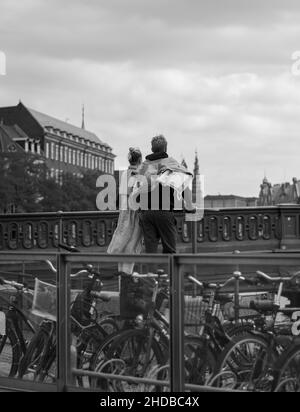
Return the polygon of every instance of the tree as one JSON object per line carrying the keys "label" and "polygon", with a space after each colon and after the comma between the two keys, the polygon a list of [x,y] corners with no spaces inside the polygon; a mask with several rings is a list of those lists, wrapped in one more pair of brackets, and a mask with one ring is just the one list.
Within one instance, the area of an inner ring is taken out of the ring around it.
{"label": "tree", "polygon": [[5,211],[9,205],[13,204],[17,213],[47,212],[68,211],[95,211],[98,191],[96,187],[96,182],[99,175],[99,171],[85,171],[80,178],[70,173],[65,173],[60,183],[51,177],[45,162],[41,156],[25,153],[10,153],[6,154],[2,153],[0,156],[0,211]]}
{"label": "tree", "polygon": [[4,211],[9,204],[14,204],[17,212],[34,212],[39,211],[39,201],[40,175],[45,174],[46,168],[45,164],[39,156],[22,153],[2,153],[0,157],[1,159],[0,163],[1,173],[0,194],[1,192],[1,207]]}

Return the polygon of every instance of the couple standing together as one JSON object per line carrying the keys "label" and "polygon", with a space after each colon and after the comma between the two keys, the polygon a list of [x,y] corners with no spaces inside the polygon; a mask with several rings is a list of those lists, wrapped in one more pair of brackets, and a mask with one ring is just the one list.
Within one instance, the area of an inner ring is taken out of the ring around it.
{"label": "couple standing together", "polygon": [[[143,163],[141,151],[137,148],[130,148],[128,158],[130,164],[125,176],[121,180],[119,205],[130,205],[130,197],[137,199],[143,204],[138,210],[121,206],[118,225],[108,249],[108,254],[141,254],[144,248],[145,253],[157,253],[160,240],[165,254],[176,254],[177,229],[174,209],[184,209],[189,212],[194,211],[192,200],[192,186],[193,174],[167,154],[167,141],[163,135],[152,138],[152,152]],[[124,272],[132,275],[134,264],[119,264],[119,272]],[[139,177],[143,177],[142,182]],[[144,202],[140,201],[142,197]]]}

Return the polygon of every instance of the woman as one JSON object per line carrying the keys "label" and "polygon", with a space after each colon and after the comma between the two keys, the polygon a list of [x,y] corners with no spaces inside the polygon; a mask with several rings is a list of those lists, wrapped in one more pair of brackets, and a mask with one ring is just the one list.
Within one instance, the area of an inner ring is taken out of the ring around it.
{"label": "woman", "polygon": [[[134,176],[138,174],[138,169],[142,162],[142,152],[137,148],[130,148],[129,151],[128,158],[130,166],[127,171],[123,173],[120,185],[120,213],[117,227],[110,244],[107,253],[112,254],[140,254],[142,250],[142,243],[143,239],[141,225],[140,227],[138,212],[130,209],[128,206],[128,199],[133,189],[134,183]],[[120,272],[128,274],[133,274],[134,263],[120,263],[118,267]],[[130,181],[130,188],[129,185],[129,179]]]}

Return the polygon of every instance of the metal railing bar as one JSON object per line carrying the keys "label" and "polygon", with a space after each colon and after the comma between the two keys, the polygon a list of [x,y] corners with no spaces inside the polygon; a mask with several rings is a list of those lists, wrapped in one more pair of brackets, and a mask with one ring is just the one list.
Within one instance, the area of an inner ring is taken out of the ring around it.
{"label": "metal railing bar", "polygon": [[185,384],[185,389],[189,391],[196,392],[201,392],[220,393],[249,393],[246,391],[242,391],[230,389],[223,388],[216,388],[208,386],[201,386],[189,384]]}
{"label": "metal railing bar", "polygon": [[39,391],[44,392],[57,392],[57,385],[53,384],[40,383],[28,381],[17,379],[4,378],[0,378],[0,389],[17,391],[30,392],[35,392]]}
{"label": "metal railing bar", "polygon": [[[133,376],[118,375],[88,371],[83,370],[73,369],[72,371],[73,375],[78,376],[85,376],[87,377],[111,380],[123,381],[131,383],[138,383],[158,386],[171,387],[171,381],[161,381],[152,379],[132,377]],[[210,386],[202,386],[198,385],[184,384],[184,388],[187,390],[197,392],[238,392],[236,393],[242,392],[246,391],[240,391],[225,389],[209,387]]]}
{"label": "metal railing bar", "polygon": [[72,263],[77,263],[82,261],[82,257],[96,263],[104,262],[111,263],[117,263],[121,262],[128,263],[135,262],[136,264],[141,263],[149,264],[153,263],[157,263],[168,264],[168,255],[159,255],[161,254],[154,255],[148,254],[150,255],[112,255],[96,253],[80,253],[76,254],[65,254],[66,261]]}
{"label": "metal railing bar", "polygon": [[175,258],[179,265],[193,265],[197,264],[202,266],[206,265],[223,266],[221,265],[233,266],[237,264],[241,265],[254,266],[262,265],[263,266],[286,266],[288,261],[288,266],[296,266],[300,264],[300,254],[284,255],[286,254],[274,255],[276,254],[268,255],[259,255],[261,254],[247,256],[243,254],[244,255],[238,255],[222,256],[211,254],[212,255],[205,254],[203,255],[199,254],[195,256],[191,255],[174,255],[174,260]]}
{"label": "metal railing bar", "polygon": [[109,380],[113,380],[124,381],[134,383],[139,383],[160,386],[164,386],[169,387],[171,386],[171,382],[167,381],[160,381],[152,379],[143,378],[139,378],[130,376],[120,375],[116,375],[104,373],[101,373],[89,371],[74,369],[72,369],[72,374],[76,376],[84,376],[94,378],[100,378]]}
{"label": "metal railing bar", "polygon": [[171,359],[172,365],[171,372],[172,392],[183,392],[184,388],[185,371],[184,356],[184,276],[181,276],[180,270],[180,266],[176,264],[176,262],[172,256],[171,258],[172,268],[171,285],[172,291],[170,299],[171,309]]}

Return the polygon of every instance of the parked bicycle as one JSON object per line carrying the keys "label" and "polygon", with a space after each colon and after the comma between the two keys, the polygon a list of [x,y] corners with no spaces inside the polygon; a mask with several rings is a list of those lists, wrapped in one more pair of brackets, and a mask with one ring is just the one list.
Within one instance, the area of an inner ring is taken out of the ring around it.
{"label": "parked bicycle", "polygon": [[[76,367],[84,369],[89,363],[91,356],[106,337],[119,329],[118,324],[111,318],[107,318],[99,319],[96,308],[96,300],[108,302],[109,298],[101,293],[103,286],[101,279],[104,277],[94,269],[92,265],[87,265],[86,269],[71,275],[72,279],[84,276],[88,279],[82,292],[78,294],[74,302],[71,303],[71,332],[75,338],[76,356]],[[29,376],[33,379],[42,382],[55,382],[57,378],[57,336],[56,332],[57,328],[56,321],[45,318],[30,343],[25,354],[20,363],[19,372],[19,377],[22,378]],[[78,378],[77,383],[82,386],[84,382],[83,378]],[[47,262],[52,271],[56,271],[51,262]]]}
{"label": "parked bicycle", "polygon": [[278,284],[278,291],[273,301],[268,300],[257,302],[252,301],[247,307],[260,313],[260,321],[257,321],[254,329],[246,334],[235,337],[224,350],[219,362],[217,373],[219,378],[213,381],[223,388],[225,386],[237,389],[241,389],[249,391],[271,391],[274,386],[274,373],[275,365],[278,359],[291,344],[293,340],[292,327],[290,322],[286,322],[278,324],[277,320],[279,314],[289,315],[300,309],[296,308],[280,308],[280,302],[285,284],[299,288],[296,281],[300,274],[300,271],[291,277],[271,277],[258,270],[256,283],[263,281],[269,284]]}
{"label": "parked bicycle", "polygon": [[29,297],[31,301],[33,292],[24,285],[13,281],[8,281],[0,278],[0,285],[7,287],[11,292],[15,291],[15,293],[11,293],[10,299],[6,299],[1,293],[0,298],[0,376],[13,378],[17,375],[19,364],[22,357],[26,352],[27,348],[27,343],[29,336],[35,333],[34,327],[28,318],[28,317],[21,308],[21,300],[25,297]]}

